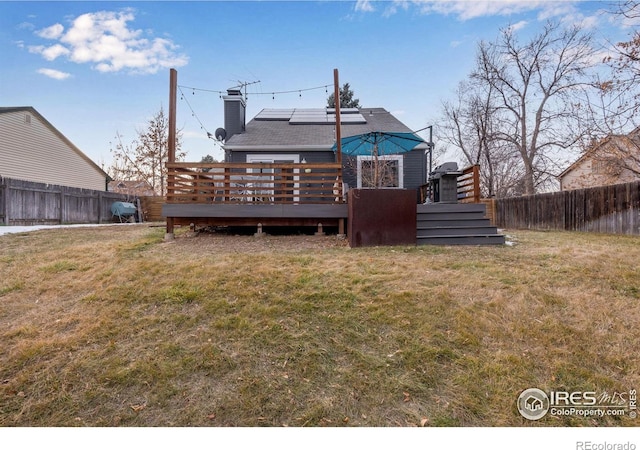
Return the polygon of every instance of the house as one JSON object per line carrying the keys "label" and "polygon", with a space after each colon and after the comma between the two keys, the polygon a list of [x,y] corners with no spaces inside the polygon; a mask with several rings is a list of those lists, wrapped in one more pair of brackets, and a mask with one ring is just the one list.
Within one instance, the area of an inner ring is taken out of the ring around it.
{"label": "house", "polygon": [[[421,190],[427,182],[430,145],[418,137],[404,124],[383,108],[345,108],[340,111],[340,137],[345,138],[378,132],[391,133],[410,141],[405,151],[383,155],[384,178],[376,177],[376,186],[388,188],[374,192],[394,200],[373,202],[357,210],[353,195],[345,195],[350,188],[365,188],[373,186],[369,177],[381,161],[363,150],[355,157],[345,152],[338,155],[334,149],[337,141],[336,110],[329,108],[264,109],[247,123],[245,100],[239,90],[229,90],[224,98],[224,128],[216,129],[215,136],[224,143],[225,159],[224,163],[167,162],[168,185],[166,202],[162,207],[162,215],[167,218],[167,238],[172,238],[174,225],[207,226],[237,226],[254,227],[260,235],[263,226],[317,227],[320,234],[325,227],[337,227],[338,234],[345,235],[345,224],[349,219],[349,235],[354,238],[354,244],[378,242],[377,237],[399,234],[396,219],[402,218],[403,229],[412,234],[411,241],[420,244],[504,244],[504,239],[485,218],[485,205],[465,204],[441,204],[421,205]],[[476,167],[472,168],[472,191],[480,193]],[[374,226],[369,230],[354,230],[356,215],[365,224]],[[401,202],[404,214],[387,213],[390,209],[396,211]],[[384,232],[377,228],[383,221],[388,228]]]}
{"label": "house", "polygon": [[560,186],[561,190],[581,189],[598,186],[626,183],[640,180],[640,127],[627,135],[610,135],[596,143],[579,158],[559,175]]}
{"label": "house", "polygon": [[40,183],[103,191],[107,191],[107,184],[110,179],[108,175],[38,112],[32,107],[0,107],[0,177],[23,180]]}
{"label": "house", "polygon": [[156,196],[157,194],[149,183],[144,180],[113,180],[108,183],[108,191],[127,195],[133,197],[137,197]]}
{"label": "house", "polygon": [[[336,142],[335,110],[327,108],[264,109],[247,123],[246,118],[246,102],[240,90],[230,89],[224,97],[224,128],[217,128],[215,136],[224,143],[225,163],[192,163],[171,161],[167,164],[168,172],[167,200],[161,212],[167,219],[167,230],[172,229],[173,225],[258,226],[337,226],[340,234],[344,234],[344,227],[347,216],[346,191],[351,187],[366,187],[366,175],[371,166],[371,156],[366,155],[350,157],[344,154],[340,163],[334,149]],[[385,187],[414,189],[417,204],[420,198],[420,187],[425,184],[427,175],[426,152],[430,147],[422,141],[413,151],[385,157],[389,175]],[[382,108],[345,109],[341,109],[341,136],[346,137],[376,131],[411,133],[410,129],[391,114]]]}
{"label": "house", "polygon": [[[264,109],[245,125],[246,104],[240,90],[229,90],[224,98],[225,127],[216,134],[224,139],[225,161],[229,163],[332,163],[336,161],[334,146],[336,142],[335,108],[310,108]],[[428,143],[424,142],[417,145],[412,151],[383,157],[387,175],[384,181],[384,187],[416,190],[416,199],[419,200],[419,188],[426,183],[428,173],[427,160]],[[384,108],[341,108],[341,138],[368,133],[373,131],[411,133],[410,129]],[[372,155],[349,156],[343,154],[343,180],[345,189],[369,187],[368,174],[372,169]]]}

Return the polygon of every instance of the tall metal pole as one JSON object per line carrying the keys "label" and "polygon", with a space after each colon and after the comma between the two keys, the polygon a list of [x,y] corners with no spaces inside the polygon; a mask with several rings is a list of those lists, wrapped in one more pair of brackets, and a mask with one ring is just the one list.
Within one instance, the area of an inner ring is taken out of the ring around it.
{"label": "tall metal pole", "polygon": [[433,169],[432,168],[433,148],[434,148],[433,139],[433,126],[431,125],[427,128],[429,128],[429,173],[431,173]]}
{"label": "tall metal pole", "polygon": [[334,92],[335,106],[336,128],[336,162],[342,165],[341,133],[340,105],[339,84],[339,80],[338,71],[337,67],[334,71]]}
{"label": "tall metal pole", "polygon": [[[173,67],[170,71],[170,93],[169,97],[168,138],[168,163],[175,163],[176,145],[176,124],[177,102],[177,71]],[[166,239],[173,239],[174,227],[174,217],[167,217],[166,222]],[[173,193],[174,183],[173,175],[168,175],[167,180],[167,194]]]}

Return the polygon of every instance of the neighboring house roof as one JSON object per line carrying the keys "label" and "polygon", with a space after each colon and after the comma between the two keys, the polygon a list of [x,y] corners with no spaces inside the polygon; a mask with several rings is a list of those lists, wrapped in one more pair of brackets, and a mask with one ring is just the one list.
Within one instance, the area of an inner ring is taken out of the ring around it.
{"label": "neighboring house roof", "polygon": [[562,172],[558,175],[559,179],[563,177],[574,170],[584,161],[594,156],[594,154],[608,142],[615,138],[621,137],[617,135],[611,135],[602,139],[592,146],[582,155],[568,167]]}
{"label": "neighboring house roof", "polygon": [[39,120],[78,155],[97,171],[102,174],[107,181],[111,181],[113,179],[105,172],[93,161],[79,149],[65,136],[58,130],[34,108],[30,106],[23,106],[19,107],[0,107],[0,119],[2,114],[17,112],[28,112]]}
{"label": "neighboring house roof", "polygon": [[108,190],[111,192],[141,196],[154,196],[156,193],[148,182],[144,180],[111,180],[108,185]]}
{"label": "neighboring house roof", "polygon": [[637,171],[638,163],[638,148],[640,137],[639,128],[626,135],[609,135],[591,145],[589,149],[558,176],[561,190],[580,189],[589,187],[631,182],[638,179]]}
{"label": "neighboring house roof", "polygon": [[[245,132],[232,135],[225,143],[224,148],[230,150],[256,150],[283,149],[289,147],[299,150],[331,150],[335,142],[335,117],[334,110],[329,108],[294,108],[290,109],[264,109],[246,124]],[[341,110],[341,137],[346,137],[376,131],[399,132],[413,132],[408,127],[383,108],[349,108]]]}

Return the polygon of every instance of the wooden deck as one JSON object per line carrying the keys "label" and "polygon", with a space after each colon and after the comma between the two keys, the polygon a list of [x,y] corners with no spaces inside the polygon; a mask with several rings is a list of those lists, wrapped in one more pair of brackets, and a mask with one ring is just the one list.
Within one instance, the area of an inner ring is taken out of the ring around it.
{"label": "wooden deck", "polygon": [[341,166],[336,163],[190,163],[168,163],[168,187],[167,200],[162,209],[163,217],[172,218],[177,225],[256,226],[260,224],[267,226],[317,226],[320,222],[324,226],[338,226],[342,233],[347,215],[347,206],[344,199]]}

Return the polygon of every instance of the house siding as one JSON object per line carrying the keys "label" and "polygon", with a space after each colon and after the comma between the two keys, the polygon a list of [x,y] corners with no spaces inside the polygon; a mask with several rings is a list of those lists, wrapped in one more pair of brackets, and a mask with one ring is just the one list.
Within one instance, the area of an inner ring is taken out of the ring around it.
{"label": "house siding", "polygon": [[414,150],[404,154],[404,189],[419,189],[422,185],[426,183],[426,164],[424,150]]}
{"label": "house siding", "polygon": [[307,151],[285,150],[272,150],[266,151],[256,150],[254,151],[235,151],[229,152],[230,156],[230,160],[227,162],[236,163],[243,163],[247,161],[247,155],[251,154],[252,155],[263,153],[271,155],[275,154],[280,155],[285,155],[289,154],[294,155],[299,155],[300,161],[304,159],[309,163],[330,163],[335,162],[335,154],[331,151]]}
{"label": "house siding", "polygon": [[72,147],[35,114],[31,110],[25,109],[0,113],[0,175],[5,177],[50,184],[104,191],[106,186],[106,175],[85,159]]}
{"label": "house siding", "polygon": [[565,190],[584,189],[592,187],[626,183],[633,182],[638,180],[638,176],[625,168],[618,176],[597,173],[594,168],[595,161],[591,158],[585,158],[580,161],[570,170],[560,177],[560,186],[561,190]]}

